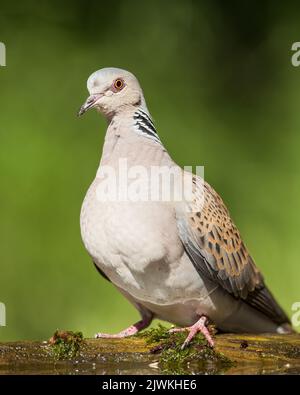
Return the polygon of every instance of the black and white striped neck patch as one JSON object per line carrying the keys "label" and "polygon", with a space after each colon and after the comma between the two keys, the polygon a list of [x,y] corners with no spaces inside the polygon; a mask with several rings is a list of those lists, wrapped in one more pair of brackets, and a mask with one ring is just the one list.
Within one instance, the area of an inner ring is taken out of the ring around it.
{"label": "black and white striped neck patch", "polygon": [[153,122],[150,117],[146,112],[141,109],[138,109],[134,114],[135,125],[137,133],[143,135],[143,136],[151,139],[161,144],[161,142],[154,125]]}

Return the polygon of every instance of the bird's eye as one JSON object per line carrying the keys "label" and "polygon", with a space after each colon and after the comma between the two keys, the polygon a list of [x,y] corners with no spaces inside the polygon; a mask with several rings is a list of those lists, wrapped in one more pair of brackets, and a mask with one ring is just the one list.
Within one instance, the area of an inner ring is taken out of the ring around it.
{"label": "bird's eye", "polygon": [[124,81],[121,79],[116,79],[114,82],[114,87],[117,91],[121,91],[119,90],[123,89],[124,85]]}

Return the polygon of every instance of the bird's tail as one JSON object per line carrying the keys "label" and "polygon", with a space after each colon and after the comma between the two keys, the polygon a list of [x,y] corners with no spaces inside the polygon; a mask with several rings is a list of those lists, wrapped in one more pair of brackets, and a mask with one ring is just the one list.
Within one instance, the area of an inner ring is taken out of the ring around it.
{"label": "bird's tail", "polygon": [[297,332],[292,328],[291,324],[287,322],[288,323],[284,323],[279,326],[278,325],[277,332],[280,334],[292,334]]}

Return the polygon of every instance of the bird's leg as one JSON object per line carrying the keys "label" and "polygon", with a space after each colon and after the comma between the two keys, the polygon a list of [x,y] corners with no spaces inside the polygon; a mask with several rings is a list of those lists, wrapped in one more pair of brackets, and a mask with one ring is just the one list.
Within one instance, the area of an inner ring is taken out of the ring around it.
{"label": "bird's leg", "polygon": [[212,338],[206,325],[207,325],[207,317],[203,316],[200,316],[202,317],[193,325],[189,327],[183,328],[172,328],[168,331],[171,333],[186,331],[190,332],[189,333],[183,344],[181,348],[184,349],[191,341],[198,332],[202,333],[209,344],[212,348],[214,346],[214,342]]}
{"label": "bird's leg", "polygon": [[97,333],[94,338],[122,338],[134,335],[135,334],[149,326],[152,321],[152,315],[149,315],[142,317],[142,319],[136,323],[116,334]]}

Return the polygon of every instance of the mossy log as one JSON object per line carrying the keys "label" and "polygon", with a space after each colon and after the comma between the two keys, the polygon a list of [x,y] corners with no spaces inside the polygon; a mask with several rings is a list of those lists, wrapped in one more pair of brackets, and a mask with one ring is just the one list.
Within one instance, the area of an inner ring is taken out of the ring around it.
{"label": "mossy log", "polygon": [[211,374],[300,374],[300,335],[259,335],[221,334],[215,336],[215,346],[214,350],[208,347],[200,334],[187,349],[181,351],[180,346],[185,334],[174,334],[170,335],[161,327],[158,332],[151,330],[142,335],[124,339],[83,339],[81,334],[59,331],[47,342],[28,341],[4,343],[0,343],[0,374],[126,374],[202,374],[206,373]]}

